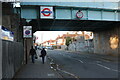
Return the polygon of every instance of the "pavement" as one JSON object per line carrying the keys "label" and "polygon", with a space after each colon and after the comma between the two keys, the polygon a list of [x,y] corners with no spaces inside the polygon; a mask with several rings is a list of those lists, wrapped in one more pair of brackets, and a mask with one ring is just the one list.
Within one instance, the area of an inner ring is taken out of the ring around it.
{"label": "pavement", "polygon": [[27,62],[29,63],[25,65],[18,71],[20,72],[17,72],[14,78],[14,79],[23,78],[61,78],[61,77],[57,72],[52,69],[51,68],[51,67],[49,63],[51,62],[46,58],[46,60],[44,64],[42,64],[42,62],[40,58],[38,58],[37,60],[36,58],[34,65],[31,61]]}

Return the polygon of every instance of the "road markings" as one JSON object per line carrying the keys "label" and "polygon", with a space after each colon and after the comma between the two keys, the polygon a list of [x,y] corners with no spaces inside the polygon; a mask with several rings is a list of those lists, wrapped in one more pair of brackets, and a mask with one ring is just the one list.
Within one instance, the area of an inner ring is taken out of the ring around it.
{"label": "road markings", "polygon": [[116,72],[120,72],[120,71],[113,69],[110,68],[100,64],[97,64],[97,65],[109,70],[115,71]]}
{"label": "road markings", "polygon": [[62,69],[58,70],[67,74],[76,78],[81,78],[71,73],[64,70],[60,70]]}
{"label": "road markings", "polygon": [[78,61],[82,63],[85,63],[83,61],[75,58],[73,58],[69,56],[64,55],[60,53],[62,56],[71,58],[72,59]]}
{"label": "road markings", "polygon": [[[100,64],[97,64],[97,65],[102,67],[106,69],[118,72],[120,72],[120,71],[113,69],[110,68]],[[83,61],[75,58],[69,57],[71,56],[66,56],[61,54],[62,56],[71,58],[72,59],[78,61],[82,63],[85,63]],[[101,63],[101,61],[96,61],[97,63]],[[109,61],[104,60],[104,61],[109,62]]]}
{"label": "road markings", "polygon": [[81,60],[75,59],[73,58],[75,60],[80,61],[78,62],[85,63]]}
{"label": "road markings", "polygon": [[97,65],[107,69],[109,70],[111,69],[107,67],[100,64],[97,64]]}
{"label": "road markings", "polygon": [[114,69],[110,69],[113,71],[120,72],[120,71]]}
{"label": "road markings", "polygon": [[97,63],[101,63],[101,61],[96,61]]}

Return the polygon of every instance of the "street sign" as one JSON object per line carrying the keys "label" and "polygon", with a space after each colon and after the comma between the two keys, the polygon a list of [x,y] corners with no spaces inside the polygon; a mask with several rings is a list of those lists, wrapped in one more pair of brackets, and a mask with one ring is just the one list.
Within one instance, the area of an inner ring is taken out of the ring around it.
{"label": "street sign", "polygon": [[1,29],[0,35],[1,33],[0,38],[4,40],[14,41],[14,33],[3,26],[2,25],[0,29]]}
{"label": "street sign", "polygon": [[26,38],[32,38],[32,26],[24,26],[23,29],[23,37]]}
{"label": "street sign", "polygon": [[49,7],[41,6],[40,9],[40,15],[41,13],[40,17],[43,18],[53,19],[53,7]]}
{"label": "street sign", "polygon": [[79,10],[76,14],[77,19],[78,18],[82,18],[83,16],[83,12]]}

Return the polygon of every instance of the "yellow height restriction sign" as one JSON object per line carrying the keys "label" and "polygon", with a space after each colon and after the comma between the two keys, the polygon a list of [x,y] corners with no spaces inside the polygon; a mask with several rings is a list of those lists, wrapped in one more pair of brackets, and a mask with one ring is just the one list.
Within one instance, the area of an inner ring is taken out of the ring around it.
{"label": "yellow height restriction sign", "polygon": [[32,26],[23,26],[23,37],[26,38],[32,38]]}

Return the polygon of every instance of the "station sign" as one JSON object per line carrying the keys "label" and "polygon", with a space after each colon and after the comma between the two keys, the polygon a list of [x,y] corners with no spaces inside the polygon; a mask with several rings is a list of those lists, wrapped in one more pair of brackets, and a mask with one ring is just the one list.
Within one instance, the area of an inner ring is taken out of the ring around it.
{"label": "station sign", "polygon": [[41,6],[40,9],[40,18],[51,19],[53,19],[53,7],[49,7]]}
{"label": "station sign", "polygon": [[23,37],[26,38],[32,38],[32,26],[23,26]]}

